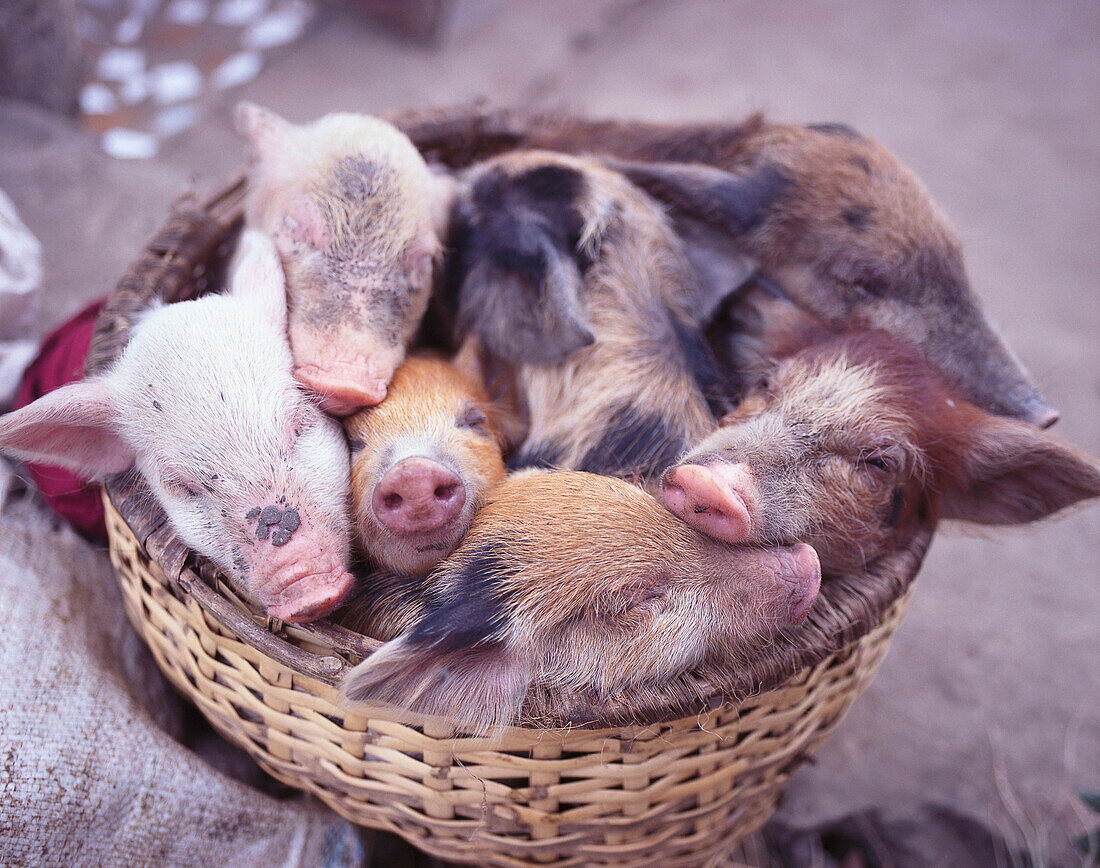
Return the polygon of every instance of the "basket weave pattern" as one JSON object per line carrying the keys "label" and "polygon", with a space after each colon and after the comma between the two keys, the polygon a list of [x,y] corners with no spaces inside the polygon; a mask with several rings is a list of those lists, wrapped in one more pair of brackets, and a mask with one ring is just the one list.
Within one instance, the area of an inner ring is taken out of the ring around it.
{"label": "basket weave pattern", "polygon": [[308,790],[350,821],[400,834],[439,858],[503,866],[549,863],[556,865],[693,865],[724,850],[761,826],[774,810],[786,779],[824,740],[875,673],[908,601],[908,592],[892,604],[877,627],[849,647],[798,673],[782,686],[738,704],[658,725],[604,729],[508,730],[497,740],[459,736],[430,721],[420,728],[342,709],[333,685],[277,664],[212,618],[189,592],[192,583],[204,581],[193,573],[175,588],[107,498],[112,561],[119,575],[128,617],[148,644],[160,668],[225,737],[251,754],[265,771],[285,783]]}
{"label": "basket weave pattern", "polygon": [[[272,777],[312,793],[353,822],[396,833],[439,858],[482,865],[698,865],[726,851],[764,823],[778,803],[783,785],[828,735],[875,673],[908,601],[909,590],[932,534],[922,529],[905,547],[859,574],[826,581],[806,623],[758,651],[742,672],[700,670],[640,704],[562,709],[530,696],[520,724],[493,740],[464,736],[436,719],[399,723],[383,710],[347,710],[340,705],[336,686],[344,672],[381,644],[325,621],[304,625],[282,624],[236,598],[211,566],[196,559],[178,538],[142,481],[131,473],[106,481],[105,496],[111,552],[129,617],[169,679],[227,739],[245,749]],[[186,199],[127,271],[101,315],[86,365],[89,373],[102,372],[122,353],[133,320],[153,301],[178,301],[219,286],[241,215],[244,181],[238,180],[204,202]]]}

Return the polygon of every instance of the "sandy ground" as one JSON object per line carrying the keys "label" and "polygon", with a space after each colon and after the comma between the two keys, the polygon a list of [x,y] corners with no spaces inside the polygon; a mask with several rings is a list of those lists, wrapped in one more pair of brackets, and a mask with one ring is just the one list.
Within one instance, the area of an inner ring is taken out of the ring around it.
{"label": "sandy ground", "polygon": [[[312,35],[277,57],[255,83],[221,96],[205,123],[175,140],[152,163],[115,163],[63,123],[11,104],[0,109],[0,180],[45,246],[48,299],[41,321],[47,326],[111,287],[129,259],[159,223],[170,201],[194,184],[214,183],[239,166],[241,149],[229,129],[235,99],[250,98],[301,121],[334,109],[380,112],[484,96],[495,102],[672,120],[735,118],[761,108],[778,120],[843,121],[884,142],[916,170],[960,230],[973,283],[994,320],[1063,414],[1057,433],[1100,455],[1100,6],[1093,2],[1054,4],[963,2],[781,4],[567,0],[553,3],[507,3],[487,25],[458,43],[436,48],[409,46],[357,16],[326,9]],[[1032,528],[976,536],[947,528],[939,534],[920,578],[913,603],[877,679],[817,758],[792,780],[778,819],[793,828],[813,825],[872,807],[907,835],[917,861],[964,864],[969,860],[945,817],[962,814],[1057,864],[1074,864],[1070,840],[1086,828],[1074,789],[1100,783],[1100,510],[1095,506]]]}

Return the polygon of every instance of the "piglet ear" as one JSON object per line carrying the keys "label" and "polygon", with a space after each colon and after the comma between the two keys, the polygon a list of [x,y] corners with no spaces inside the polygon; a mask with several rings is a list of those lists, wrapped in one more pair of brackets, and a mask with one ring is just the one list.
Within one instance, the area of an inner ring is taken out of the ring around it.
{"label": "piglet ear", "polygon": [[135,460],[134,452],[119,437],[116,430],[116,414],[105,379],[91,379],[67,385],[0,419],[0,449],[19,459],[63,467],[90,478],[97,478],[126,470]]}
{"label": "piglet ear", "polygon": [[433,163],[430,167],[432,184],[431,199],[432,228],[435,234],[440,238],[446,237],[450,226],[452,213],[455,203],[459,196],[464,190],[457,180],[446,167]]}
{"label": "piglet ear", "polygon": [[440,643],[425,646],[406,635],[387,643],[348,673],[341,688],[344,695],[351,702],[398,707],[421,715],[445,717],[474,732],[485,732],[511,724],[520,712],[529,682],[528,667],[502,643],[495,642],[459,648]]}
{"label": "piglet ear", "polygon": [[441,246],[436,235],[426,232],[414,239],[407,248],[404,257],[403,266],[411,284],[417,287],[430,287],[435,263],[441,251]]}
{"label": "piglet ear", "polygon": [[229,290],[231,295],[245,300],[267,314],[280,329],[285,329],[287,315],[285,278],[279,257],[272,240],[258,229],[244,229],[241,235],[232,267]]}
{"label": "piglet ear", "polygon": [[251,159],[255,161],[277,158],[280,151],[286,147],[292,128],[291,124],[273,111],[248,102],[242,102],[237,105],[235,120],[236,130],[249,142]]}
{"label": "piglet ear", "polygon": [[508,254],[498,249],[494,256],[478,259],[465,278],[460,296],[458,316],[462,328],[474,331],[492,353],[513,363],[554,364],[561,362],[575,351],[593,343],[595,339],[580,300],[582,280],[578,267],[571,258],[539,240],[533,249],[525,249],[522,236],[516,236],[517,249]]}
{"label": "piglet ear", "polygon": [[963,467],[957,478],[949,481],[941,499],[941,516],[986,524],[1014,524],[1038,520],[1080,501],[1100,496],[1100,462],[1060,438],[1020,421],[996,417],[974,409],[978,421],[964,434],[967,444],[963,453]]}
{"label": "piglet ear", "polygon": [[653,163],[610,160],[609,165],[667,207],[675,229],[684,242],[685,251],[699,278],[694,291],[697,297],[686,300],[685,308],[696,313],[696,323],[708,322],[723,301],[752,275],[756,264],[742,252],[743,246],[734,243],[764,223],[789,186],[788,179],[777,166],[765,165],[743,174],[733,174],[710,166],[676,163]]}

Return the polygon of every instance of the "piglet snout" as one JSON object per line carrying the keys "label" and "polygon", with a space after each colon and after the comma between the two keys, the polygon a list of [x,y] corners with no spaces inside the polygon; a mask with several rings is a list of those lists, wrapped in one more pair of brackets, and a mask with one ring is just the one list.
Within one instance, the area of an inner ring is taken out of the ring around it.
{"label": "piglet snout", "polygon": [[396,534],[408,534],[435,530],[444,527],[458,515],[466,501],[466,491],[462,480],[452,471],[435,461],[421,457],[411,457],[398,462],[384,475],[375,488],[372,499],[372,506],[376,516],[383,526]]}
{"label": "piglet snout", "polygon": [[1045,429],[1054,425],[1060,418],[1060,413],[1058,409],[1045,401],[1036,394],[1023,403],[1022,410],[1022,418],[1041,429]]}
{"label": "piglet snout", "polygon": [[384,378],[361,376],[356,377],[346,372],[340,372],[313,365],[298,365],[293,372],[297,380],[320,396],[322,410],[336,416],[347,416],[363,408],[377,405],[387,396],[388,380]]}
{"label": "piglet snout", "polygon": [[740,543],[748,541],[753,531],[752,507],[758,500],[755,481],[748,465],[716,462],[707,466],[688,464],[673,466],[666,471],[661,480],[662,497],[669,510],[690,526],[712,538],[729,543]]}
{"label": "piglet snout", "polygon": [[325,616],[335,609],[352,588],[354,580],[350,573],[342,571],[323,574],[307,574],[298,578],[278,593],[276,601],[270,603],[265,607],[271,616],[287,622],[306,622]]}
{"label": "piglet snout", "polygon": [[778,576],[791,590],[787,615],[787,621],[791,624],[799,624],[805,619],[820,589],[821,571],[819,557],[811,545],[800,543],[794,546],[775,550],[780,563]]}

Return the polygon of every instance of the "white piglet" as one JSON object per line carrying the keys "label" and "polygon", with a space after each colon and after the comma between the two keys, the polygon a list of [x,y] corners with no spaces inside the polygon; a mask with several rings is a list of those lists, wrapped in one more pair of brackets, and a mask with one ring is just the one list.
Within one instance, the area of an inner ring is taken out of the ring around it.
{"label": "white piglet", "polygon": [[184,543],[217,564],[240,591],[263,606],[270,615],[288,621],[304,621],[327,615],[350,590],[353,580],[349,572],[349,451],[340,428],[295,383],[286,331],[285,281],[273,243],[256,230],[244,231],[227,293],[153,308],[134,326],[131,341],[110,372],[63,387],[0,419],[0,449],[21,459],[67,467],[95,479],[135,468],[143,475]]}

